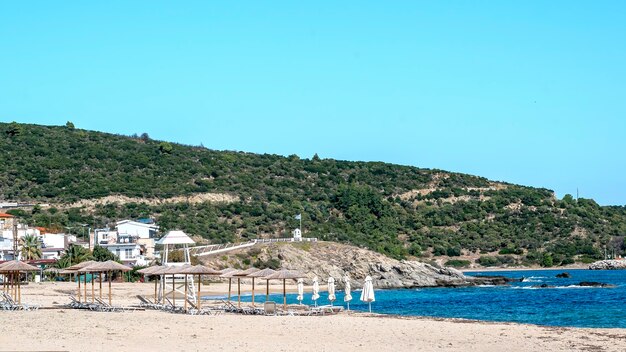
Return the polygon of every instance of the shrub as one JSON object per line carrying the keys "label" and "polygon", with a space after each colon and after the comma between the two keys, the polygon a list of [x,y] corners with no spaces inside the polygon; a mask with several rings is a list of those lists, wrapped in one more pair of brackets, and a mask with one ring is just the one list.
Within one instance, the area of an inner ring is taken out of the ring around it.
{"label": "shrub", "polygon": [[445,264],[445,266],[458,267],[467,267],[470,265],[470,261],[466,260],[448,260]]}
{"label": "shrub", "polygon": [[461,254],[461,248],[457,247],[448,247],[446,251],[447,256],[460,256]]}
{"label": "shrub", "polygon": [[491,266],[495,266],[499,264],[499,262],[496,257],[492,256],[482,256],[478,259],[478,263],[483,266],[487,267]]}

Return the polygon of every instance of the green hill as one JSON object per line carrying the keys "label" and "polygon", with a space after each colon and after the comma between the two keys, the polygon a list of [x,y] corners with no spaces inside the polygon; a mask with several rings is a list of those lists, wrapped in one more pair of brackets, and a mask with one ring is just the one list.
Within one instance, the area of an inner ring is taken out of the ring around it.
{"label": "green hill", "polygon": [[[282,237],[297,225],[296,214],[302,213],[305,236],[356,244],[396,257],[441,255],[456,256],[460,254],[500,252],[499,256],[484,256],[480,260],[486,265],[519,261],[552,265],[599,258],[606,247],[623,253],[626,230],[626,207],[600,206],[590,199],[575,200],[569,195],[558,201],[550,190],[489,181],[485,178],[456,173],[376,162],[352,162],[318,158],[302,159],[298,157],[213,150],[152,140],[146,135],[131,137],[76,129],[70,124],[64,127],[1,123],[0,147],[3,157],[0,163],[0,199],[7,201],[33,201],[54,206],[10,211],[34,225],[50,227],[71,227],[85,223],[99,226],[123,218],[155,217],[163,229],[179,228],[215,243],[262,237]],[[96,200],[107,196],[124,196],[134,198],[100,205],[86,203],[71,205],[81,200]],[[191,201],[185,199],[194,195],[209,197]],[[221,199],[221,202],[202,202],[201,199]]]}

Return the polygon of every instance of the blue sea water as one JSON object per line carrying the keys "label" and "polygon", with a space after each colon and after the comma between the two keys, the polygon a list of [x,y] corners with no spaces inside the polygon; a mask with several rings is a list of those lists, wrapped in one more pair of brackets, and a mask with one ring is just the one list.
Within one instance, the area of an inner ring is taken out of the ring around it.
{"label": "blue sea water", "polygon": [[[454,288],[433,288],[376,290],[376,300],[372,305],[373,312],[399,315],[461,318],[490,321],[500,321],[526,323],[551,326],[626,328],[626,270],[616,271],[566,270],[572,278],[562,279],[554,276],[562,271],[546,270],[535,271],[485,272],[472,272],[465,275],[501,275],[513,278],[525,278],[523,282],[514,282],[507,286],[493,286]],[[582,281],[594,281],[615,285],[615,288],[585,288],[577,285]],[[360,291],[355,291],[349,309],[364,311],[368,309],[367,304],[359,302]],[[318,304],[329,304],[326,293],[320,293]],[[313,304],[310,292],[305,292],[304,304]],[[272,294],[269,299],[282,303],[282,295]],[[338,291],[336,305],[343,304],[343,292]],[[297,303],[295,294],[287,294],[288,303]],[[554,286],[554,288],[535,288],[531,287],[543,284]],[[261,294],[255,297],[257,302],[265,301],[265,295]],[[242,301],[250,301],[252,297],[242,295]]]}

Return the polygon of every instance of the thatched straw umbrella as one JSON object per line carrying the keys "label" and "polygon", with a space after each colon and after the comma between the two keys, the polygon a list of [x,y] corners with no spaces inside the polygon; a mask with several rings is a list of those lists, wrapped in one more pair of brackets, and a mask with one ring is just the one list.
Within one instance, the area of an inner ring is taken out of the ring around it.
{"label": "thatched straw umbrella", "polygon": [[[266,277],[275,273],[276,271],[272,269],[268,268],[267,268],[255,272],[248,275],[248,277],[256,278],[261,278],[265,279]],[[270,300],[269,299],[269,279],[266,279],[266,301]],[[254,294],[253,297],[254,299]]]}
{"label": "thatched straw umbrella", "polygon": [[156,275],[160,277],[160,283],[159,285],[161,289],[161,299],[160,301],[164,303],[165,299],[165,291],[166,281],[166,276],[172,268],[171,266],[161,265],[152,270],[151,273],[152,275]]}
{"label": "thatched straw umbrella", "polygon": [[[220,272],[206,267],[201,265],[197,265],[195,266],[189,267],[182,270],[181,273],[186,275],[189,274],[194,275],[198,275],[197,299],[196,305],[199,310],[201,306],[200,289],[201,291],[201,275],[220,275]],[[186,306],[187,300],[185,300],[185,310]]]}
{"label": "thatched straw umbrella", "polygon": [[[66,270],[71,271],[74,273],[78,274],[77,271],[78,270],[96,263],[98,262],[91,260],[88,261],[85,261],[66,268]],[[78,276],[78,299],[80,302],[81,298],[81,284],[80,275],[76,275]],[[84,298],[85,304],[87,301],[87,288],[86,290],[87,282],[87,278],[85,274],[84,283],[84,294],[85,300]]]}
{"label": "thatched straw umbrella", "polygon": [[[182,270],[191,266],[187,264],[183,266],[163,266],[162,269],[156,269],[152,274],[163,275],[164,289],[166,284],[167,279],[167,275],[172,275],[172,303],[175,307],[176,300],[176,296],[175,277],[176,274],[181,274]],[[163,297],[165,297],[165,292],[163,292]]]}
{"label": "thatched straw umbrella", "polygon": [[[21,293],[20,276],[21,272],[39,271],[40,269],[21,261],[15,260],[3,264],[0,269],[0,273],[8,273],[12,276],[13,286],[14,290],[13,297],[17,296],[18,304],[21,304]],[[17,283],[17,287],[15,287],[15,280]]]}
{"label": "thatched straw umbrella", "polygon": [[220,270],[221,273],[220,277],[229,279],[228,294],[228,302],[232,301],[231,300],[231,296],[232,278],[233,278],[235,274],[239,273],[241,270],[228,268],[221,271]]}
{"label": "thatched straw umbrella", "polygon": [[[3,291],[7,292],[8,285],[7,274],[4,274],[3,272]],[[0,264],[0,269],[5,265],[9,264],[10,261],[6,261],[6,262]]]}
{"label": "thatched straw umbrella", "polygon": [[275,279],[283,280],[283,298],[284,308],[286,309],[287,305],[286,300],[286,279],[295,279],[307,277],[305,275],[297,271],[291,270],[280,270],[266,277],[264,278],[268,280]]}
{"label": "thatched straw umbrella", "polygon": [[132,270],[131,268],[121,264],[112,260],[109,260],[105,262],[96,262],[98,263],[93,265],[87,270],[91,270],[95,272],[107,272],[109,291],[109,305],[111,305],[111,272],[117,271],[126,272]]}
{"label": "thatched straw umbrella", "polygon": [[[237,277],[238,281],[238,304],[239,308],[241,306],[241,302],[240,298],[241,294],[240,287],[240,279],[243,277],[247,277],[251,274],[259,271],[260,269],[252,267],[250,268],[239,272],[234,275],[233,276]],[[252,278],[252,306],[254,306],[254,282],[255,278],[253,276]]]}
{"label": "thatched straw umbrella", "polygon": [[[192,267],[190,264],[185,264],[182,266],[174,266],[169,272],[173,273],[174,274],[183,274],[183,270],[184,271]],[[185,311],[187,310],[188,294],[188,285],[187,276],[185,273],[184,278],[184,307]],[[173,295],[173,303],[175,303],[176,288],[175,287],[175,275],[172,275]]]}
{"label": "thatched straw umbrella", "polygon": [[[145,276],[154,276],[158,277],[161,276],[155,273],[163,268],[162,266],[151,266],[146,268],[137,271],[137,272],[142,274]],[[156,303],[157,299],[157,278],[155,278],[154,281],[154,300]]]}

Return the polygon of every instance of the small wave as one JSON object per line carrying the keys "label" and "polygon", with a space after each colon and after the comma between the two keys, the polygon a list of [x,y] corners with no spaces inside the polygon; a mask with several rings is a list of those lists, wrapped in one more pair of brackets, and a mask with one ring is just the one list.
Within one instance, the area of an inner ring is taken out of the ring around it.
{"label": "small wave", "polygon": [[570,285],[566,286],[557,286],[553,288],[562,289],[567,289],[571,288],[584,289],[592,288],[596,288],[598,287],[588,286],[573,285]]}
{"label": "small wave", "polygon": [[529,290],[544,289],[583,289],[594,288],[596,287],[589,286],[569,285],[567,286],[550,286],[546,287],[528,286],[514,286],[510,288],[515,289],[525,289]]}
{"label": "small wave", "polygon": [[543,280],[538,280],[530,278],[524,278],[523,277],[522,282],[540,282]]}
{"label": "small wave", "polygon": [[477,287],[496,287],[496,285],[490,285],[484,284],[486,285],[477,285]]}

